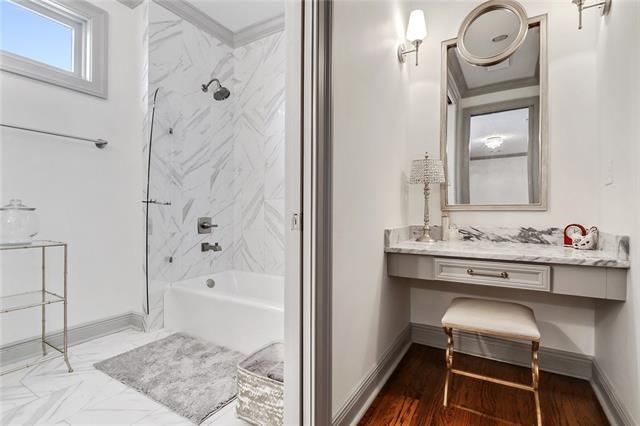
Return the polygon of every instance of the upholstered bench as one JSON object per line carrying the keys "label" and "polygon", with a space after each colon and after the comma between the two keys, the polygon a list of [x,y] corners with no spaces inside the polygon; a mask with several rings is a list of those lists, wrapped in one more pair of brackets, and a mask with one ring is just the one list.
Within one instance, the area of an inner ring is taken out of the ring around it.
{"label": "upholstered bench", "polygon": [[[539,382],[538,353],[540,338],[540,333],[536,323],[533,311],[526,306],[514,303],[470,298],[455,298],[442,318],[442,325],[447,336],[446,363],[447,370],[444,393],[444,406],[448,406],[448,396],[451,374],[455,374],[521,389],[533,392],[535,400],[537,423],[541,426],[541,414],[538,388]],[[454,351],[453,334],[454,329],[456,330],[494,336],[500,338],[532,341],[531,365],[532,373],[532,385],[527,385],[499,379],[453,368],[453,355]]]}

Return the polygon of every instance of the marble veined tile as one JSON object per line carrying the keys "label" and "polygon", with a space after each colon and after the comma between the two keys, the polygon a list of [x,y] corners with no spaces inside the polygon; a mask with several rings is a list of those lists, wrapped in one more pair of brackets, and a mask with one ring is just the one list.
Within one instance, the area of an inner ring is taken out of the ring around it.
{"label": "marble veined tile", "polygon": [[[148,84],[150,95],[159,87],[155,116],[150,197],[173,202],[170,207],[151,209],[150,261],[149,274],[154,281],[171,282],[235,268],[251,271],[283,271],[284,251],[281,241],[284,234],[284,222],[278,209],[265,201],[284,199],[285,68],[286,64],[284,33],[274,34],[241,47],[233,49],[151,1],[147,6],[150,21],[149,32]],[[204,94],[199,87],[215,76],[233,92],[224,102],[213,101],[211,92]],[[151,315],[144,321],[148,330],[163,327],[161,293],[152,294]],[[210,234],[199,235],[196,230],[197,217],[210,217],[219,226]],[[222,245],[222,252],[201,253],[200,244],[205,241]],[[143,156],[148,155],[146,143],[143,149]],[[145,119],[148,127],[150,118],[148,114]]]}
{"label": "marble veined tile", "polygon": [[285,246],[284,225],[284,199],[278,199],[276,200],[267,200],[265,203],[265,273],[272,275],[284,275]]}
{"label": "marble veined tile", "polygon": [[116,394],[107,398],[90,403],[75,413],[65,419],[69,424],[74,425],[101,424],[106,425],[121,425],[134,423],[162,408],[162,405],[156,402],[136,391],[123,385],[124,389]]}
{"label": "marble veined tile", "polygon": [[[167,336],[172,332],[164,329],[149,333],[127,330],[72,347],[75,354],[72,362],[77,371],[73,373],[62,373],[59,362],[44,363],[40,367],[23,370],[2,377],[0,384],[0,394],[7,400],[12,400],[13,406],[4,406],[0,414],[0,424],[5,425],[86,425],[99,424],[122,425],[188,425],[192,423],[158,403],[93,368],[93,363],[114,355],[112,348],[122,352]],[[217,412],[203,423],[210,426],[245,426],[249,424],[235,417],[235,401]],[[15,387],[24,381],[42,391],[39,396],[34,393],[28,399],[24,390]]]}
{"label": "marble veined tile", "polygon": [[20,382],[24,375],[24,371],[18,371],[0,377],[0,417],[9,410],[37,399],[38,397]]}
{"label": "marble veined tile", "polygon": [[190,426],[194,423],[166,408],[162,407],[134,423],[134,425],[144,425],[148,426],[165,425],[179,425]]}

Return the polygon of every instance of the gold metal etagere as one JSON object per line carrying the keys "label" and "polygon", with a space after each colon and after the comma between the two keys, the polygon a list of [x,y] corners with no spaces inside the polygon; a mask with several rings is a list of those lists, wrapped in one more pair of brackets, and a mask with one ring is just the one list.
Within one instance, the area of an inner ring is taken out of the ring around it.
{"label": "gold metal etagere", "polygon": [[[40,290],[14,294],[0,297],[0,314],[33,308],[41,307],[41,333],[42,357],[25,363],[21,365],[0,370],[0,375],[6,374],[44,362],[56,357],[62,356],[68,368],[69,373],[73,371],[68,359],[68,345],[67,306],[68,302],[67,293],[67,243],[55,241],[35,241],[27,244],[13,245],[0,245],[0,251],[31,249],[41,249],[41,267],[42,273]],[[59,247],[63,249],[63,294],[59,295],[47,289],[46,274],[46,249]],[[63,303],[63,340],[62,348],[55,345],[48,340],[46,334],[46,306],[54,303]],[[57,353],[51,357],[47,352],[48,347],[54,349]]]}

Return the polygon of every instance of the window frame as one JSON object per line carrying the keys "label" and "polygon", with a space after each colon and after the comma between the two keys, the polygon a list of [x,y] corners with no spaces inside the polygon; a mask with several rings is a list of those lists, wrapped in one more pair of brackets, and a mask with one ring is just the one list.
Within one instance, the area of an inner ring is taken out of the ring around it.
{"label": "window frame", "polygon": [[59,22],[73,28],[73,45],[72,72],[17,54],[0,50],[0,68],[4,71],[87,94],[107,99],[107,58],[108,16],[107,12],[83,0],[8,0],[12,3],[52,20]]}

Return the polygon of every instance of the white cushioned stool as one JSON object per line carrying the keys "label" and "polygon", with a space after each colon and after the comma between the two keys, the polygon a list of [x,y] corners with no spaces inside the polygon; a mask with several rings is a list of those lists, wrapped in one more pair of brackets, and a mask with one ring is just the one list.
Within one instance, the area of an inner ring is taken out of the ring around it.
{"label": "white cushioned stool", "polygon": [[[444,393],[444,406],[448,405],[448,394],[451,373],[526,390],[533,392],[535,400],[537,424],[541,426],[541,414],[538,389],[539,381],[538,353],[540,338],[540,333],[536,323],[533,311],[526,306],[514,303],[471,298],[455,298],[442,318],[442,325],[447,336],[446,364],[447,370]],[[532,341],[531,365],[532,373],[532,385],[530,386],[473,373],[453,368],[453,329],[462,331],[494,336],[501,338]]]}

